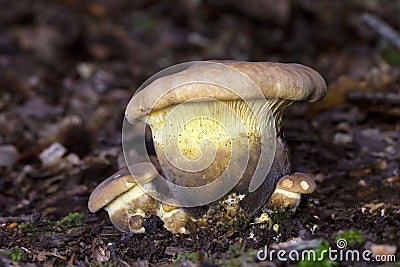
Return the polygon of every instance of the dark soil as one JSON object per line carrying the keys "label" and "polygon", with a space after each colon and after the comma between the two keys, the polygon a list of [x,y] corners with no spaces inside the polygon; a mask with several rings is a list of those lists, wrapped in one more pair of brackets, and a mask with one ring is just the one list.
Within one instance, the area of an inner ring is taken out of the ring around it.
{"label": "dark soil", "polygon": [[[284,247],[286,241],[301,237],[298,247],[312,240],[326,240],[334,248],[339,232],[354,230],[361,233],[363,240],[349,245],[347,249],[365,250],[376,244],[397,246],[396,259],[400,258],[400,51],[388,40],[382,37],[361,19],[364,14],[372,14],[400,31],[400,1],[270,1],[252,0],[241,6],[234,1],[135,1],[15,0],[0,2],[0,266],[30,266],[34,265],[59,266],[139,266],[172,264],[178,266],[265,266],[298,264],[279,262],[259,262],[256,258],[257,251],[265,246]],[[106,212],[90,213],[87,208],[88,196],[97,185],[123,165],[121,150],[121,129],[124,110],[135,89],[151,75],[164,68],[180,62],[206,59],[229,59],[255,61],[299,62],[315,68],[326,78],[330,91],[321,103],[311,104],[302,103],[291,106],[284,116],[283,129],[291,151],[293,170],[310,173],[317,183],[317,191],[303,198],[296,212],[283,211],[270,214],[271,221],[264,224],[243,223],[231,228],[204,228],[191,235],[173,235],[165,230],[160,219],[153,217],[145,223],[146,234],[127,235],[119,232],[109,222]],[[43,164],[38,155],[55,142],[63,145],[66,151],[60,162],[51,166]],[[379,265],[383,262],[353,262],[339,261],[339,265],[352,266]]]}

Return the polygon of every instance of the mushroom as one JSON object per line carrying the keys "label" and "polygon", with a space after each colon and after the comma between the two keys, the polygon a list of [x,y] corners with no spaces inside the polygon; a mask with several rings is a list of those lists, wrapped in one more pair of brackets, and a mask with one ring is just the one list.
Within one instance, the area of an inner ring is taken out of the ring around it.
{"label": "mushroom", "polygon": [[[154,80],[133,96],[126,109],[126,117],[130,123],[143,122],[150,126],[157,159],[161,167],[164,181],[168,181],[170,191],[165,198],[152,195],[164,203],[157,209],[157,214],[166,223],[166,227],[172,232],[187,232],[185,225],[187,221],[208,222],[211,216],[231,220],[236,220],[241,217],[248,218],[265,205],[272,194],[279,179],[290,173],[289,151],[280,131],[281,119],[284,109],[295,101],[317,101],[323,98],[327,89],[325,81],[314,69],[298,64],[288,64],[265,62],[208,61],[191,63],[185,70],[168,71],[166,76]],[[137,199],[138,193],[130,193],[120,201],[121,196],[106,206],[112,221],[120,229],[127,229],[127,209],[132,211],[131,197]],[[95,211],[110,201],[106,200],[90,210]],[[137,214],[138,206],[134,206],[133,210],[128,217]],[[307,179],[303,179],[309,187],[316,187]],[[124,226],[117,220],[122,212]],[[291,192],[287,182],[282,181],[287,187],[286,191]],[[129,169],[135,173],[136,165]],[[146,193],[158,192],[154,188]],[[167,219],[165,215],[169,213],[173,213]],[[307,186],[300,181],[299,186]],[[155,180],[148,184],[157,184]],[[172,196],[173,202],[167,201]],[[304,193],[300,191],[293,194]]]}
{"label": "mushroom", "polygon": [[[290,173],[289,154],[285,144],[280,135],[280,123],[283,110],[293,102],[299,100],[318,101],[325,95],[327,87],[323,78],[311,68],[298,64],[287,64],[264,62],[202,62],[193,64],[189,68],[157,79],[135,94],[127,106],[126,115],[129,122],[144,121],[151,127],[156,154],[166,179],[176,185],[187,187],[198,187],[209,184],[218,179],[228,170],[229,180],[237,180],[237,184],[231,193],[246,194],[241,203],[247,213],[252,213],[266,203],[280,177]],[[200,202],[193,191],[189,196],[182,196],[182,190],[172,190],[175,198],[183,207],[186,201],[194,200]],[[208,187],[207,194],[220,193],[223,183],[214,183],[216,188]],[[252,180],[259,165],[264,169],[258,183]],[[262,146],[263,142],[274,149],[268,153]],[[250,186],[253,190],[252,194],[247,194]],[[200,197],[208,197],[203,193]],[[246,163],[243,169],[242,161]],[[264,179],[268,173],[268,178]]]}
{"label": "mushroom", "polygon": [[127,167],[121,169],[98,185],[89,198],[88,207],[91,212],[96,212],[103,207],[108,213],[111,221],[116,228],[125,233],[144,233],[145,229],[143,226],[144,220],[151,215],[156,214],[164,221],[166,230],[176,233],[186,233],[187,231],[184,224],[187,220],[187,215],[183,210],[176,206],[160,203],[145,192],[144,190],[151,190],[152,186],[150,182],[155,178],[157,174],[150,163],[145,162],[136,164],[132,168],[131,174]]}
{"label": "mushroom", "polygon": [[307,194],[311,193],[315,190],[316,186],[315,181],[308,175],[304,173],[296,172],[294,174],[283,176],[278,182],[275,190],[269,199],[267,205],[266,203],[266,208],[273,209],[279,209],[283,208],[288,207],[295,211],[299,203],[301,198],[301,194]]}
{"label": "mushroom", "polygon": [[134,167],[135,173],[129,173],[128,168],[123,168],[97,186],[90,196],[88,203],[88,207],[91,212],[96,212],[103,207],[108,213],[111,221],[116,228],[125,233],[142,233],[146,230],[142,226],[144,218],[148,215],[156,213],[157,205],[156,201],[143,191],[137,184],[138,181],[146,185],[157,175],[150,163],[139,163]]}

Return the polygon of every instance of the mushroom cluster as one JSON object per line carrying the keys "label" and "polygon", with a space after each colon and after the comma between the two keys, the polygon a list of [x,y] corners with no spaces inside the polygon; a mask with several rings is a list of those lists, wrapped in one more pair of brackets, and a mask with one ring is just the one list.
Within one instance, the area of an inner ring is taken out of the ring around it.
{"label": "mushroom cluster", "polygon": [[143,222],[151,215],[155,214],[163,220],[166,228],[173,233],[190,233],[188,225],[198,225],[222,222],[227,223],[252,216],[263,207],[272,209],[286,207],[296,208],[300,200],[300,194],[311,193],[315,188],[315,182],[306,174],[298,173],[291,174],[289,151],[280,131],[282,113],[285,108],[295,101],[317,101],[323,98],[327,89],[324,79],[314,70],[303,65],[262,62],[207,61],[192,63],[186,68],[170,72],[154,80],[133,96],[126,109],[126,117],[129,123],[144,122],[150,126],[153,143],[157,159],[150,162],[136,163],[126,159],[129,167],[129,172],[118,173],[101,183],[94,191],[89,200],[89,208],[93,213],[103,207],[107,210],[113,224],[120,230],[127,233],[137,233],[144,232]]}

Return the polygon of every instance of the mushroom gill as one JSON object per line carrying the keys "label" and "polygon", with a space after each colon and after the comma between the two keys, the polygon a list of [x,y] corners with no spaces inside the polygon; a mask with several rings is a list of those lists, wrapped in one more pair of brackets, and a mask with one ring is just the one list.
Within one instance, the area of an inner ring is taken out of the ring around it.
{"label": "mushroom gill", "polygon": [[[167,179],[177,185],[195,187],[207,184],[219,178],[227,168],[232,159],[232,152],[233,146],[240,159],[252,165],[256,164],[260,153],[262,138],[275,140],[280,124],[281,114],[284,108],[290,105],[291,101],[279,99],[231,100],[225,100],[205,99],[196,102],[188,101],[178,105],[172,105],[150,112],[145,122],[151,126],[155,149],[162,168]],[[240,175],[234,168],[231,173]]]}

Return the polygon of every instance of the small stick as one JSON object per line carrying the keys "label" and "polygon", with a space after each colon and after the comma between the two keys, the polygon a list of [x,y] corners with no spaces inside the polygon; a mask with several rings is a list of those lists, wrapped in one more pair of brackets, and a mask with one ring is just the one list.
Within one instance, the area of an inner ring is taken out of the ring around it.
{"label": "small stick", "polygon": [[0,217],[0,223],[18,222],[22,222],[37,221],[40,219],[40,214],[38,214],[34,213],[36,214],[26,215],[16,216],[4,217]]}
{"label": "small stick", "polygon": [[351,92],[348,92],[347,96],[347,100],[351,102],[371,102],[376,101],[378,105],[379,104],[388,105],[400,105],[400,94],[393,93],[371,92],[362,92],[355,91]]}
{"label": "small stick", "polygon": [[375,16],[370,14],[365,13],[361,16],[361,20],[369,26],[380,35],[384,38],[388,40],[390,42],[399,50],[400,50],[400,34],[392,27],[382,20]]}

